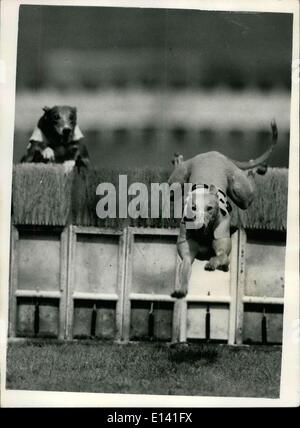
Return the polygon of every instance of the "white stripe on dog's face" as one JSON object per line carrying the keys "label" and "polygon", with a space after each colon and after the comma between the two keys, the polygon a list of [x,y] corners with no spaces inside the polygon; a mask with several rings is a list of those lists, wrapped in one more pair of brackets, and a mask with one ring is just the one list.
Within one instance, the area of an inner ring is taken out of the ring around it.
{"label": "white stripe on dog's face", "polygon": [[183,218],[188,229],[207,229],[209,225],[214,222],[218,213],[219,206],[218,201],[216,194],[211,193],[208,189],[202,188],[196,188],[194,191],[190,192],[187,198],[184,208]]}

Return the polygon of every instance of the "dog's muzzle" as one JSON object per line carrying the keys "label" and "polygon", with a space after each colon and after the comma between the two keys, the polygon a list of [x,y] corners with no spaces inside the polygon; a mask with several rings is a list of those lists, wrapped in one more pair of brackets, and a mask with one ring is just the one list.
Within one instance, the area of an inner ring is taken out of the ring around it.
{"label": "dog's muzzle", "polygon": [[69,137],[72,131],[73,130],[69,127],[65,127],[65,129],[64,127],[62,133],[64,137]]}
{"label": "dog's muzzle", "polygon": [[66,143],[70,142],[72,135],[72,128],[68,127],[64,127],[66,128],[63,128],[62,133],[62,138],[65,143]]}
{"label": "dog's muzzle", "polygon": [[204,214],[202,218],[197,217],[196,212],[195,214],[190,216],[184,215],[181,221],[181,222],[185,224],[186,228],[190,229],[205,230],[207,226],[205,223],[204,218]]}
{"label": "dog's muzzle", "polygon": [[[185,224],[186,228],[200,230],[204,231],[211,226],[210,224],[206,224],[204,212],[202,221],[198,217],[198,223],[197,218],[196,212],[193,216],[187,216],[185,211],[185,214],[182,219],[181,223]],[[228,202],[226,194],[220,189],[218,189],[217,194],[219,209],[222,216],[228,216],[232,210],[230,203]],[[209,187],[206,183],[201,185],[193,185],[191,190],[192,192],[200,188],[208,191]]]}

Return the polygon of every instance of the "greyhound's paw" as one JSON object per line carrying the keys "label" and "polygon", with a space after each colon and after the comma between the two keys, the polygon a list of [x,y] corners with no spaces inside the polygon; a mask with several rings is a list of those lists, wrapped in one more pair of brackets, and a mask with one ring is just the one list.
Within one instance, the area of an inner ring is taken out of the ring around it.
{"label": "greyhound's paw", "polygon": [[54,152],[50,147],[48,147],[42,151],[42,155],[44,159],[50,161],[54,161],[55,157]]}
{"label": "greyhound's paw", "polygon": [[176,298],[182,298],[186,296],[187,295],[187,291],[181,290],[178,290],[174,291],[171,295],[171,297]]}
{"label": "greyhound's paw", "polygon": [[227,265],[219,265],[217,269],[222,271],[224,272],[228,272],[229,270],[229,266]]}
{"label": "greyhound's paw", "polygon": [[205,270],[210,271],[214,271],[216,268],[214,265],[209,262],[207,262],[204,268]]}
{"label": "greyhound's paw", "polygon": [[65,174],[69,174],[73,169],[75,165],[75,161],[73,160],[68,160],[70,161],[65,161],[63,164],[64,172]]}

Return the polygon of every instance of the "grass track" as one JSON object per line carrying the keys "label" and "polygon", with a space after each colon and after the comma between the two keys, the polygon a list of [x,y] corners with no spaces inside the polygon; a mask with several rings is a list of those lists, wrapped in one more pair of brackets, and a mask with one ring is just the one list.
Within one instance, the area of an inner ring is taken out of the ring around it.
{"label": "grass track", "polygon": [[87,392],[187,395],[267,397],[277,398],[279,394],[281,358],[281,348],[257,346],[237,348],[225,345],[203,344],[190,344],[188,348],[180,346],[176,348],[156,343],[146,343],[122,345],[113,343],[95,342],[50,343],[46,342],[9,343],[7,358],[7,389]]}

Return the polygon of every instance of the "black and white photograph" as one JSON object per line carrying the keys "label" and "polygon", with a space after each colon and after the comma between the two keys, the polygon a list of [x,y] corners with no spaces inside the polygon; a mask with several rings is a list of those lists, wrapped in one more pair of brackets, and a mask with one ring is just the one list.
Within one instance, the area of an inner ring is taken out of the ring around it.
{"label": "black and white photograph", "polygon": [[1,1],[1,146],[4,154],[1,163],[1,407],[104,406],[193,406],[218,405],[274,406],[299,405],[299,170],[299,4],[295,1],[174,1],[136,1],[132,2],[5,0]]}

